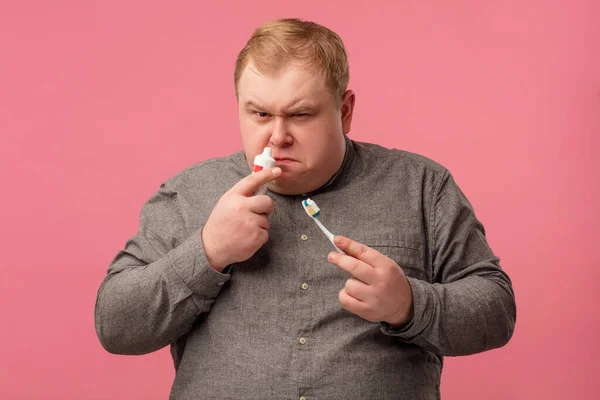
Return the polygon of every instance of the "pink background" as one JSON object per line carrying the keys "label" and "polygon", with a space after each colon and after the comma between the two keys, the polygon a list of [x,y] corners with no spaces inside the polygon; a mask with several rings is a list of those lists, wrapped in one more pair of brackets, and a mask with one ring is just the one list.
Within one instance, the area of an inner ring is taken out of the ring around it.
{"label": "pink background", "polygon": [[4,1],[0,2],[0,84],[1,180],[0,235],[3,256],[0,279],[0,399],[167,399],[174,372],[168,350],[132,358],[105,353],[94,334],[93,313],[96,292],[111,259],[137,229],[140,207],[165,179],[193,163],[240,149],[233,81],[234,58],[256,26],[273,18],[295,16],[314,20],[335,29],[345,41],[351,62],[351,86],[358,96],[351,138],[422,153],[449,167],[487,228],[489,241],[513,279],[519,315],[513,339],[505,348],[469,357],[447,359],[442,381],[443,399],[599,399],[600,316],[599,309],[599,189],[600,72],[600,1],[585,1],[303,1],[293,5],[278,1],[225,3],[192,1],[162,2]]}

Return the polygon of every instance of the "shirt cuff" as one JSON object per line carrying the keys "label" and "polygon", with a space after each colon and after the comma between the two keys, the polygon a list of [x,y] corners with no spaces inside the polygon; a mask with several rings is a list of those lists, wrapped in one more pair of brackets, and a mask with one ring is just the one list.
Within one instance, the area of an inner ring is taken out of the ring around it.
{"label": "shirt cuff", "polygon": [[202,299],[215,299],[226,282],[230,279],[231,275],[226,273],[219,272],[210,265],[206,257],[202,243],[200,231],[197,231],[179,246],[168,253],[171,265],[177,274],[189,289],[198,297]]}
{"label": "shirt cuff", "polygon": [[396,328],[385,322],[381,322],[381,330],[384,334],[397,337],[409,342],[420,334],[429,324],[432,312],[430,305],[430,295],[431,285],[427,282],[413,278],[406,277],[412,289],[413,303],[413,319],[406,325],[400,328]]}

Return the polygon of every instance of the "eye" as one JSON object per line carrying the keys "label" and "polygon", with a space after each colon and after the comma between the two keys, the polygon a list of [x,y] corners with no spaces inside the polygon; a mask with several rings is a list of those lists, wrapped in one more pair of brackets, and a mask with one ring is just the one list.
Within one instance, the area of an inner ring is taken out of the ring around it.
{"label": "eye", "polygon": [[305,113],[298,113],[296,114],[292,114],[293,117],[306,117],[310,115],[311,114]]}
{"label": "eye", "polygon": [[260,118],[266,118],[270,116],[268,113],[264,112],[260,112],[257,111],[253,113]]}

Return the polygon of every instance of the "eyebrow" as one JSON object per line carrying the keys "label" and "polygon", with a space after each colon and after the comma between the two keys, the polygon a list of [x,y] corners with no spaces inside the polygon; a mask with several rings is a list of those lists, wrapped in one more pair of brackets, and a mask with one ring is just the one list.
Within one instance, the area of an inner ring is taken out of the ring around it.
{"label": "eyebrow", "polygon": [[251,100],[250,100],[245,103],[245,108],[249,109],[252,108],[260,109],[264,109],[265,108],[261,105]]}
{"label": "eyebrow", "polygon": [[[302,111],[312,110],[316,107],[312,103],[300,104],[301,105],[296,104],[303,101],[302,99],[298,99],[287,106],[284,110],[287,114],[293,114],[298,113]],[[257,102],[253,101],[254,100],[250,100],[245,103],[245,108],[248,109],[254,108],[253,109],[265,110],[266,108]]]}

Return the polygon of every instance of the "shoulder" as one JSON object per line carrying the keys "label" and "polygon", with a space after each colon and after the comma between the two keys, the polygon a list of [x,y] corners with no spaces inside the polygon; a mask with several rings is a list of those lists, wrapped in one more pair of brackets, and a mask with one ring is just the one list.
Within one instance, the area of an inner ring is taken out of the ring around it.
{"label": "shoulder", "polygon": [[410,172],[420,174],[434,175],[440,178],[449,174],[448,169],[436,161],[423,155],[408,151],[394,148],[388,148],[374,143],[358,142],[354,142],[358,155],[362,158],[364,162],[369,163],[379,169],[383,167],[388,168],[398,169],[404,172]]}

